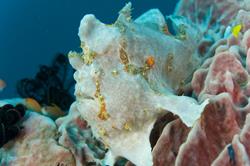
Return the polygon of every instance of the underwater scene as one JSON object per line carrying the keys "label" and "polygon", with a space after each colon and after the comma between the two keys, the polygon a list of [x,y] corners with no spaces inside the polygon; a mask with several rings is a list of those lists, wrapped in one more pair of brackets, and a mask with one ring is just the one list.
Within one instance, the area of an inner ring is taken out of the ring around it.
{"label": "underwater scene", "polygon": [[129,1],[65,0],[0,0],[0,144],[0,166],[250,166],[250,0],[134,0]]}

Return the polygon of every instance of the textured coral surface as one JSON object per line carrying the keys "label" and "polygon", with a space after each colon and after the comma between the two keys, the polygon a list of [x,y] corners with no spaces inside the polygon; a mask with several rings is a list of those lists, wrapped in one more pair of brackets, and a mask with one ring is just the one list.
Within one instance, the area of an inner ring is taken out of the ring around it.
{"label": "textured coral surface", "polygon": [[24,121],[22,124],[23,128],[21,132],[18,137],[4,145],[0,152],[0,165],[7,166],[31,166],[38,165],[45,166],[52,165],[56,166],[59,163],[63,163],[67,165],[75,165],[75,160],[71,152],[63,147],[58,145],[56,140],[58,136],[57,135],[57,128],[55,124],[52,120],[48,118],[33,112],[29,112],[26,116]]}

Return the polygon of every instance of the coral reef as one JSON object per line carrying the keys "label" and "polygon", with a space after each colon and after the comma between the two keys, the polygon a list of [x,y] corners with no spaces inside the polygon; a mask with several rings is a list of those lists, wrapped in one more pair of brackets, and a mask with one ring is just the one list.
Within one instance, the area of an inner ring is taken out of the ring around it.
{"label": "coral reef", "polygon": [[28,111],[22,124],[23,128],[17,137],[3,146],[0,150],[0,165],[5,166],[17,166],[15,165],[24,166],[28,166],[39,165],[43,166],[54,165],[54,166],[62,164],[71,166],[75,165],[75,160],[73,156],[69,150],[63,147],[58,145],[56,140],[58,136],[57,132],[57,128],[54,122],[50,119],[37,113]]}
{"label": "coral reef", "polygon": [[[75,89],[75,102],[64,83],[67,73],[67,64],[64,56],[60,56],[53,62],[52,67],[43,66],[35,79],[25,79],[18,84],[19,93],[24,98],[0,101],[0,105],[10,104],[14,105],[21,104],[25,105],[29,110],[20,123],[23,127],[19,134],[0,149],[0,165],[62,165],[79,166],[83,165],[150,166],[184,166],[188,165],[197,166],[226,166],[230,165],[241,166],[250,165],[250,140],[249,136],[250,128],[250,81],[250,0],[239,1],[235,0],[180,0],[173,15],[164,17],[158,9],[151,9],[133,21],[131,14],[131,3],[127,4],[119,13],[118,18],[114,24],[108,25],[101,22],[91,14],[85,15],[81,21],[78,34],[81,42],[82,52],[78,53],[73,51],[68,52],[69,62],[75,70],[74,77],[76,82]],[[65,112],[69,109],[69,113],[62,117],[56,116],[56,121],[35,112],[45,112],[58,115],[55,105]],[[50,110],[42,111],[45,107]]]}
{"label": "coral reef", "polygon": [[[202,66],[195,72],[192,81],[192,88],[195,95],[199,102],[209,98],[211,102],[206,107],[200,118],[190,130],[185,126],[181,126],[176,120],[166,125],[156,145],[153,149],[154,158],[155,158],[154,164],[157,165],[205,165],[221,165],[249,165],[248,139],[249,125],[249,74],[247,65],[249,42],[249,12],[241,10],[234,13],[231,13],[234,19],[228,26],[238,25],[234,23],[241,23],[242,28],[237,37],[232,33],[225,39],[225,43],[215,44],[215,49],[209,54],[215,54],[210,58],[206,59]],[[165,135],[166,131],[177,131],[173,134]],[[175,144],[175,148],[171,147]],[[173,129],[178,128],[178,130]]]}

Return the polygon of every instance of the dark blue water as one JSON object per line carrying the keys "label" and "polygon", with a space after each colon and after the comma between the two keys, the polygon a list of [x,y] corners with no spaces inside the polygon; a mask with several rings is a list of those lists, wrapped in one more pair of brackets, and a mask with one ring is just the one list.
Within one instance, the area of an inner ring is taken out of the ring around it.
{"label": "dark blue water", "polygon": [[[16,81],[26,77],[32,77],[38,70],[39,64],[49,64],[55,53],[60,52],[67,53],[71,50],[79,50],[80,43],[77,34],[80,21],[85,14],[91,13],[95,14],[98,19],[106,23],[111,23],[116,20],[118,11],[129,1],[123,0],[41,0],[0,0],[0,79],[4,79],[7,83],[6,89],[2,92],[0,92],[0,99],[13,97],[17,96],[16,89]],[[159,8],[164,15],[172,14],[177,0],[135,0],[130,2],[132,2],[134,10],[133,11],[133,17],[135,18],[149,9],[154,8]]]}

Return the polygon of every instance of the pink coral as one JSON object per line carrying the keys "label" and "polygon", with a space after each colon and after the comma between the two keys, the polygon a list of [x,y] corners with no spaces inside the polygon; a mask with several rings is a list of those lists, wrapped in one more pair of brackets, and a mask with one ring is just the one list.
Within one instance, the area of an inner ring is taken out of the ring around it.
{"label": "pink coral", "polygon": [[166,125],[162,133],[153,149],[154,159],[154,166],[174,165],[179,166],[187,165],[198,166],[207,166],[211,165],[216,166],[223,166],[232,165],[241,166],[250,164],[250,147],[250,105],[248,99],[250,95],[249,73],[250,59],[250,38],[249,23],[250,19],[247,11],[240,11],[236,21],[242,21],[243,26],[242,35],[237,38],[229,37],[225,45],[218,44],[214,50],[214,55],[207,59],[193,75],[192,84],[193,92],[200,102],[208,98],[210,99],[210,103],[206,108],[201,117],[192,128],[188,128],[180,123],[179,119],[174,120]]}

